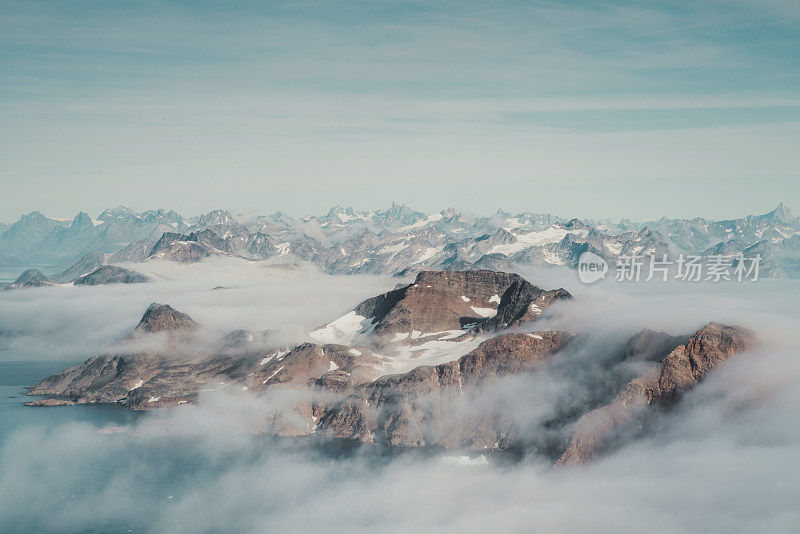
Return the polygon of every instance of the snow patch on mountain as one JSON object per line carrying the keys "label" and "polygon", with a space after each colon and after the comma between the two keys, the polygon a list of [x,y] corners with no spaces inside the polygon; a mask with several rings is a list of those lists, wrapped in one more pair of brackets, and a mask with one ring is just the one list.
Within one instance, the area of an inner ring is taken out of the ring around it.
{"label": "snow patch on mountain", "polygon": [[354,310],[334,321],[314,330],[309,334],[312,340],[321,343],[336,343],[347,344],[352,341],[355,336],[364,330],[368,321],[367,318],[357,314]]}
{"label": "snow patch on mountain", "polygon": [[400,232],[406,232],[414,229],[421,228],[433,222],[442,220],[443,216],[441,213],[436,213],[430,215],[425,219],[409,225],[403,226],[397,229],[399,233]]}

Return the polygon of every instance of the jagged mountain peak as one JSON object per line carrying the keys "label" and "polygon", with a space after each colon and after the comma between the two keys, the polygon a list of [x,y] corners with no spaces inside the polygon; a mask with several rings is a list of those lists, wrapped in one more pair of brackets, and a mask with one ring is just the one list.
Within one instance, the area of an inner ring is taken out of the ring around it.
{"label": "jagged mountain peak", "polygon": [[198,227],[222,225],[222,226],[232,224],[238,224],[238,222],[230,212],[226,210],[216,209],[208,213],[200,215],[196,226]]}
{"label": "jagged mountain peak", "polygon": [[410,222],[412,223],[422,219],[426,218],[426,214],[415,210],[408,206],[401,203],[393,202],[390,208],[384,212],[389,218],[405,224]]}
{"label": "jagged mountain peak", "polygon": [[365,220],[369,217],[369,213],[364,213],[351,207],[343,207],[339,205],[336,205],[329,210],[323,219],[333,220],[340,223],[346,223],[357,220]]}
{"label": "jagged mountain peak", "polygon": [[55,280],[59,282],[71,282],[76,278],[85,275],[89,273],[98,267],[106,263],[106,255],[99,251],[93,251],[84,255],[77,261],[58,275]]}
{"label": "jagged mountain peak", "polygon": [[138,215],[135,211],[129,207],[125,205],[120,205],[116,207],[106,209],[98,215],[97,219],[104,221],[109,220],[122,219]]}
{"label": "jagged mountain peak", "polygon": [[349,342],[360,332],[370,330],[379,344],[423,340],[454,339],[473,330],[491,332],[536,319],[555,300],[570,298],[569,293],[563,290],[546,291],[534,286],[515,273],[486,270],[463,270],[431,271],[420,271],[412,283],[363,301],[348,314],[315,330],[311,335],[315,340],[326,342]]}
{"label": "jagged mountain peak", "polygon": [[775,209],[759,217],[761,220],[769,220],[786,224],[795,223],[797,222],[797,218],[789,208],[781,201]]}
{"label": "jagged mountain peak", "polygon": [[574,218],[568,221],[564,226],[566,228],[572,230],[589,229],[592,227],[580,219]]}
{"label": "jagged mountain peak", "polygon": [[[429,215],[394,201],[388,209],[364,211],[336,205],[324,216],[311,216],[295,219],[279,212],[272,216],[233,216],[227,210],[215,210],[187,221],[174,212],[161,210],[136,213],[125,205],[107,210],[99,216],[102,226],[83,213],[72,221],[49,219],[37,211],[22,218],[0,236],[4,255],[31,264],[53,264],[63,268],[85,253],[95,250],[108,254],[120,253],[118,261],[140,261],[159,253],[158,259],[186,262],[199,261],[211,255],[228,255],[256,261],[289,254],[301,261],[310,261],[331,274],[372,274],[405,275],[431,269],[465,270],[479,268],[514,270],[511,263],[574,267],[581,252],[592,250],[611,260],[621,254],[649,255],[675,251],[691,254],[702,253],[721,242],[734,254],[765,238],[776,246],[800,232],[800,223],[783,203],[767,214],[720,221],[700,219],[661,219],[640,223],[601,223],[588,219],[569,219],[527,212],[511,217],[502,210],[490,217],[478,217],[450,208]],[[774,260],[788,272],[795,273],[790,248],[780,248]],[[193,234],[204,229],[212,229],[217,236]]]}

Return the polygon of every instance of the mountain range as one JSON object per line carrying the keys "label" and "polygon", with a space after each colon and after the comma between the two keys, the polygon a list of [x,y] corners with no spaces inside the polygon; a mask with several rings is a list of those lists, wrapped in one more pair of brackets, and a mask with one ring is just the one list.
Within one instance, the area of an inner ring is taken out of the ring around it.
{"label": "mountain range", "polygon": [[[203,392],[226,391],[259,399],[265,411],[252,429],[255,434],[347,440],[385,447],[430,447],[492,452],[537,451],[557,465],[586,463],[644,432],[658,410],[667,410],[725,361],[756,346],[755,333],[741,327],[710,323],[690,335],[676,336],[644,330],[610,353],[577,332],[538,330],[537,325],[553,306],[570,306],[572,296],[563,289],[544,290],[513,273],[478,271],[421,271],[413,282],[365,300],[348,313],[309,332],[307,339],[289,347],[276,344],[271,333],[236,330],[214,341],[203,335],[203,326],[167,304],[151,303],[134,329],[118,343],[114,352],[93,356],[80,365],[50,376],[30,388],[29,395],[41,396],[27,405],[114,404],[139,411],[197,403]],[[571,379],[570,395],[558,403],[538,404],[529,392],[559,381],[560,374]],[[536,424],[524,418],[533,412],[541,419]],[[592,358],[573,359],[586,351]]]}
{"label": "mountain range", "polygon": [[[138,213],[124,206],[103,211],[95,220],[83,211],[70,220],[51,219],[36,211],[23,216],[0,233],[0,268],[43,266],[48,277],[63,282],[72,280],[62,272],[73,263],[92,260],[98,265],[151,261],[195,262],[218,254],[256,260],[302,261],[314,263],[327,273],[409,275],[426,269],[449,270],[480,269],[509,270],[514,263],[549,267],[562,266],[574,268],[582,252],[590,251],[613,263],[621,254],[660,257],[664,254],[718,255],[762,255],[760,277],[800,277],[800,220],[782,203],[768,213],[727,220],[665,218],[637,223],[625,219],[615,222],[561,217],[527,212],[514,214],[499,210],[490,217],[480,217],[449,209],[431,215],[395,203],[388,209],[370,212],[335,206],[326,215],[295,218],[279,212],[269,215],[233,214],[222,209],[188,219],[173,211],[159,210]],[[75,267],[75,278],[91,271]]]}

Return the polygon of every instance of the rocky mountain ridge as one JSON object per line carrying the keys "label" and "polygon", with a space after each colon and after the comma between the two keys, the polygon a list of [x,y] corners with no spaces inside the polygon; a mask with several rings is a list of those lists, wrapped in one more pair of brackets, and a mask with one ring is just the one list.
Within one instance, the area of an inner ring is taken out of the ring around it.
{"label": "rocky mountain ridge", "polygon": [[102,265],[87,274],[74,279],[73,282],[76,286],[85,285],[93,286],[94,285],[103,285],[120,283],[124,284],[143,283],[149,282],[150,278],[142,274],[132,270],[110,265]]}
{"label": "rocky mountain ridge", "polygon": [[482,270],[470,271],[421,271],[413,282],[362,302],[348,314],[311,332],[313,338],[347,341],[357,334],[367,332],[382,345],[400,341],[431,341],[461,333],[465,336],[470,333],[497,331],[535,319],[553,302],[571,298],[570,294],[563,289],[546,291],[532,285],[517,274]]}
{"label": "rocky mountain ridge", "polygon": [[[649,366],[646,372],[626,380],[614,399],[587,383],[584,393],[549,417],[547,437],[530,436],[525,421],[516,416],[515,388],[530,388],[555,365],[570,361],[570,351],[584,342],[575,333],[535,330],[536,321],[557,301],[568,307],[570,294],[563,290],[543,290],[512,273],[485,271],[423,271],[414,282],[361,302],[350,314],[310,332],[308,341],[292,346],[278,346],[267,332],[235,331],[214,342],[199,337],[203,328],[190,317],[165,304],[151,303],[133,332],[121,340],[115,353],[96,355],[82,364],[49,377],[30,389],[29,394],[44,397],[29,404],[39,406],[81,403],[112,403],[138,410],[192,404],[206,390],[235,389],[263,400],[270,408],[256,432],[286,436],[314,435],[378,445],[408,447],[427,446],[473,450],[543,450],[561,465],[586,462],[598,456],[640,418],[647,417],[647,405],[668,408],[718,366],[755,345],[755,334],[740,327],[711,323],[690,336],[674,336],[645,330],[630,339],[613,359],[595,365],[635,362]],[[175,346],[197,347],[198,338],[205,341],[191,353],[170,351]],[[474,313],[484,306],[494,314]],[[508,330],[524,325],[526,332]],[[149,349],[137,349],[144,340]]]}
{"label": "rocky mountain ridge", "polygon": [[194,263],[212,255],[225,255],[255,260],[273,259],[311,262],[330,274],[412,274],[422,270],[509,269],[514,263],[575,268],[580,254],[589,250],[613,263],[620,255],[640,255],[660,257],[664,254],[731,255],[760,253],[763,257],[762,277],[800,276],[800,222],[783,203],[767,214],[717,221],[705,219],[661,219],[639,223],[568,219],[547,214],[498,212],[489,217],[478,217],[450,209],[430,215],[397,204],[386,210],[366,211],[336,207],[324,215],[295,218],[279,212],[267,216],[237,215],[219,209],[189,220],[171,211],[160,210],[138,213],[124,207],[104,211],[96,220],[81,212],[71,222],[47,218],[37,211],[24,216],[0,235],[0,250],[6,262],[66,264],[92,251],[110,255],[111,263],[163,260]]}
{"label": "rocky mountain ridge", "polygon": [[582,416],[575,426],[564,451],[556,465],[566,465],[587,463],[626,438],[626,433],[634,432],[638,423],[645,419],[648,411],[658,407],[666,407],[676,403],[685,392],[693,388],[713,369],[736,354],[752,348],[756,342],[755,333],[744,328],[710,323],[690,337],[686,343],[677,347],[661,360],[657,367],[633,380],[607,405],[596,409]]}
{"label": "rocky mountain ridge", "polygon": [[99,285],[145,283],[151,281],[150,277],[133,270],[113,265],[107,264],[107,255],[97,252],[93,252],[83,256],[78,261],[61,272],[49,278],[37,269],[29,269],[25,271],[15,280],[8,284],[0,284],[0,289],[9,290],[60,285],[91,286]]}

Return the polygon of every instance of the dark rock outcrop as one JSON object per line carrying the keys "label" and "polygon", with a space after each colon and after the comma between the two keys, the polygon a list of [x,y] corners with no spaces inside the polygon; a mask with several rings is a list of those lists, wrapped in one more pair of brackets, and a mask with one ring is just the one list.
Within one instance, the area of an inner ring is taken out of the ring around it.
{"label": "dark rock outcrop", "polygon": [[659,366],[630,382],[610,404],[592,411],[579,419],[556,465],[582,464],[590,461],[623,440],[628,439],[651,407],[669,406],[679,400],[683,393],[695,386],[708,373],[734,355],[752,348],[756,342],[755,333],[737,326],[727,326],[711,323],[690,337],[686,344],[676,348],[660,362]]}
{"label": "dark rock outcrop", "polygon": [[519,325],[537,318],[544,310],[556,301],[570,299],[572,295],[564,289],[559,289],[547,291],[534,286],[519,276],[507,289],[503,294],[497,309],[497,314],[478,325],[477,332],[496,331],[506,328]]}
{"label": "dark rock outcrop", "polygon": [[[348,390],[381,374],[382,360],[365,347],[353,348],[341,345],[318,345],[306,343],[292,349],[278,350],[267,348],[269,332],[252,333],[244,330],[237,330],[225,336],[207,351],[190,356],[161,353],[127,353],[98,355],[77,366],[46,378],[29,390],[28,394],[56,397],[46,403],[35,401],[37,406],[56,405],[57,400],[66,403],[114,403],[139,410],[194,402],[201,389],[215,389],[235,384],[256,392],[275,386],[290,386],[311,391],[314,387],[341,391]],[[122,341],[129,341],[164,332],[174,335],[189,335],[200,326],[189,316],[166,305],[154,303],[149,306],[135,330]],[[308,402],[303,407],[310,418],[312,404]],[[334,388],[335,375],[344,379]],[[283,430],[288,435],[295,435],[298,431]]]}
{"label": "dark rock outcrop", "polygon": [[570,298],[570,294],[562,289],[547,291],[532,285],[517,274],[482,270],[468,271],[421,271],[413,283],[362,302],[353,310],[357,315],[369,319],[375,335],[379,341],[388,339],[391,335],[417,332],[428,333],[455,331],[478,325],[475,331],[495,331],[534,319],[547,307],[557,300]]}
{"label": "dark rock outcrop", "polygon": [[150,304],[136,328],[133,332],[156,333],[154,332],[181,330],[191,330],[200,326],[188,315],[178,311],[168,305],[157,303],[155,302]]}

